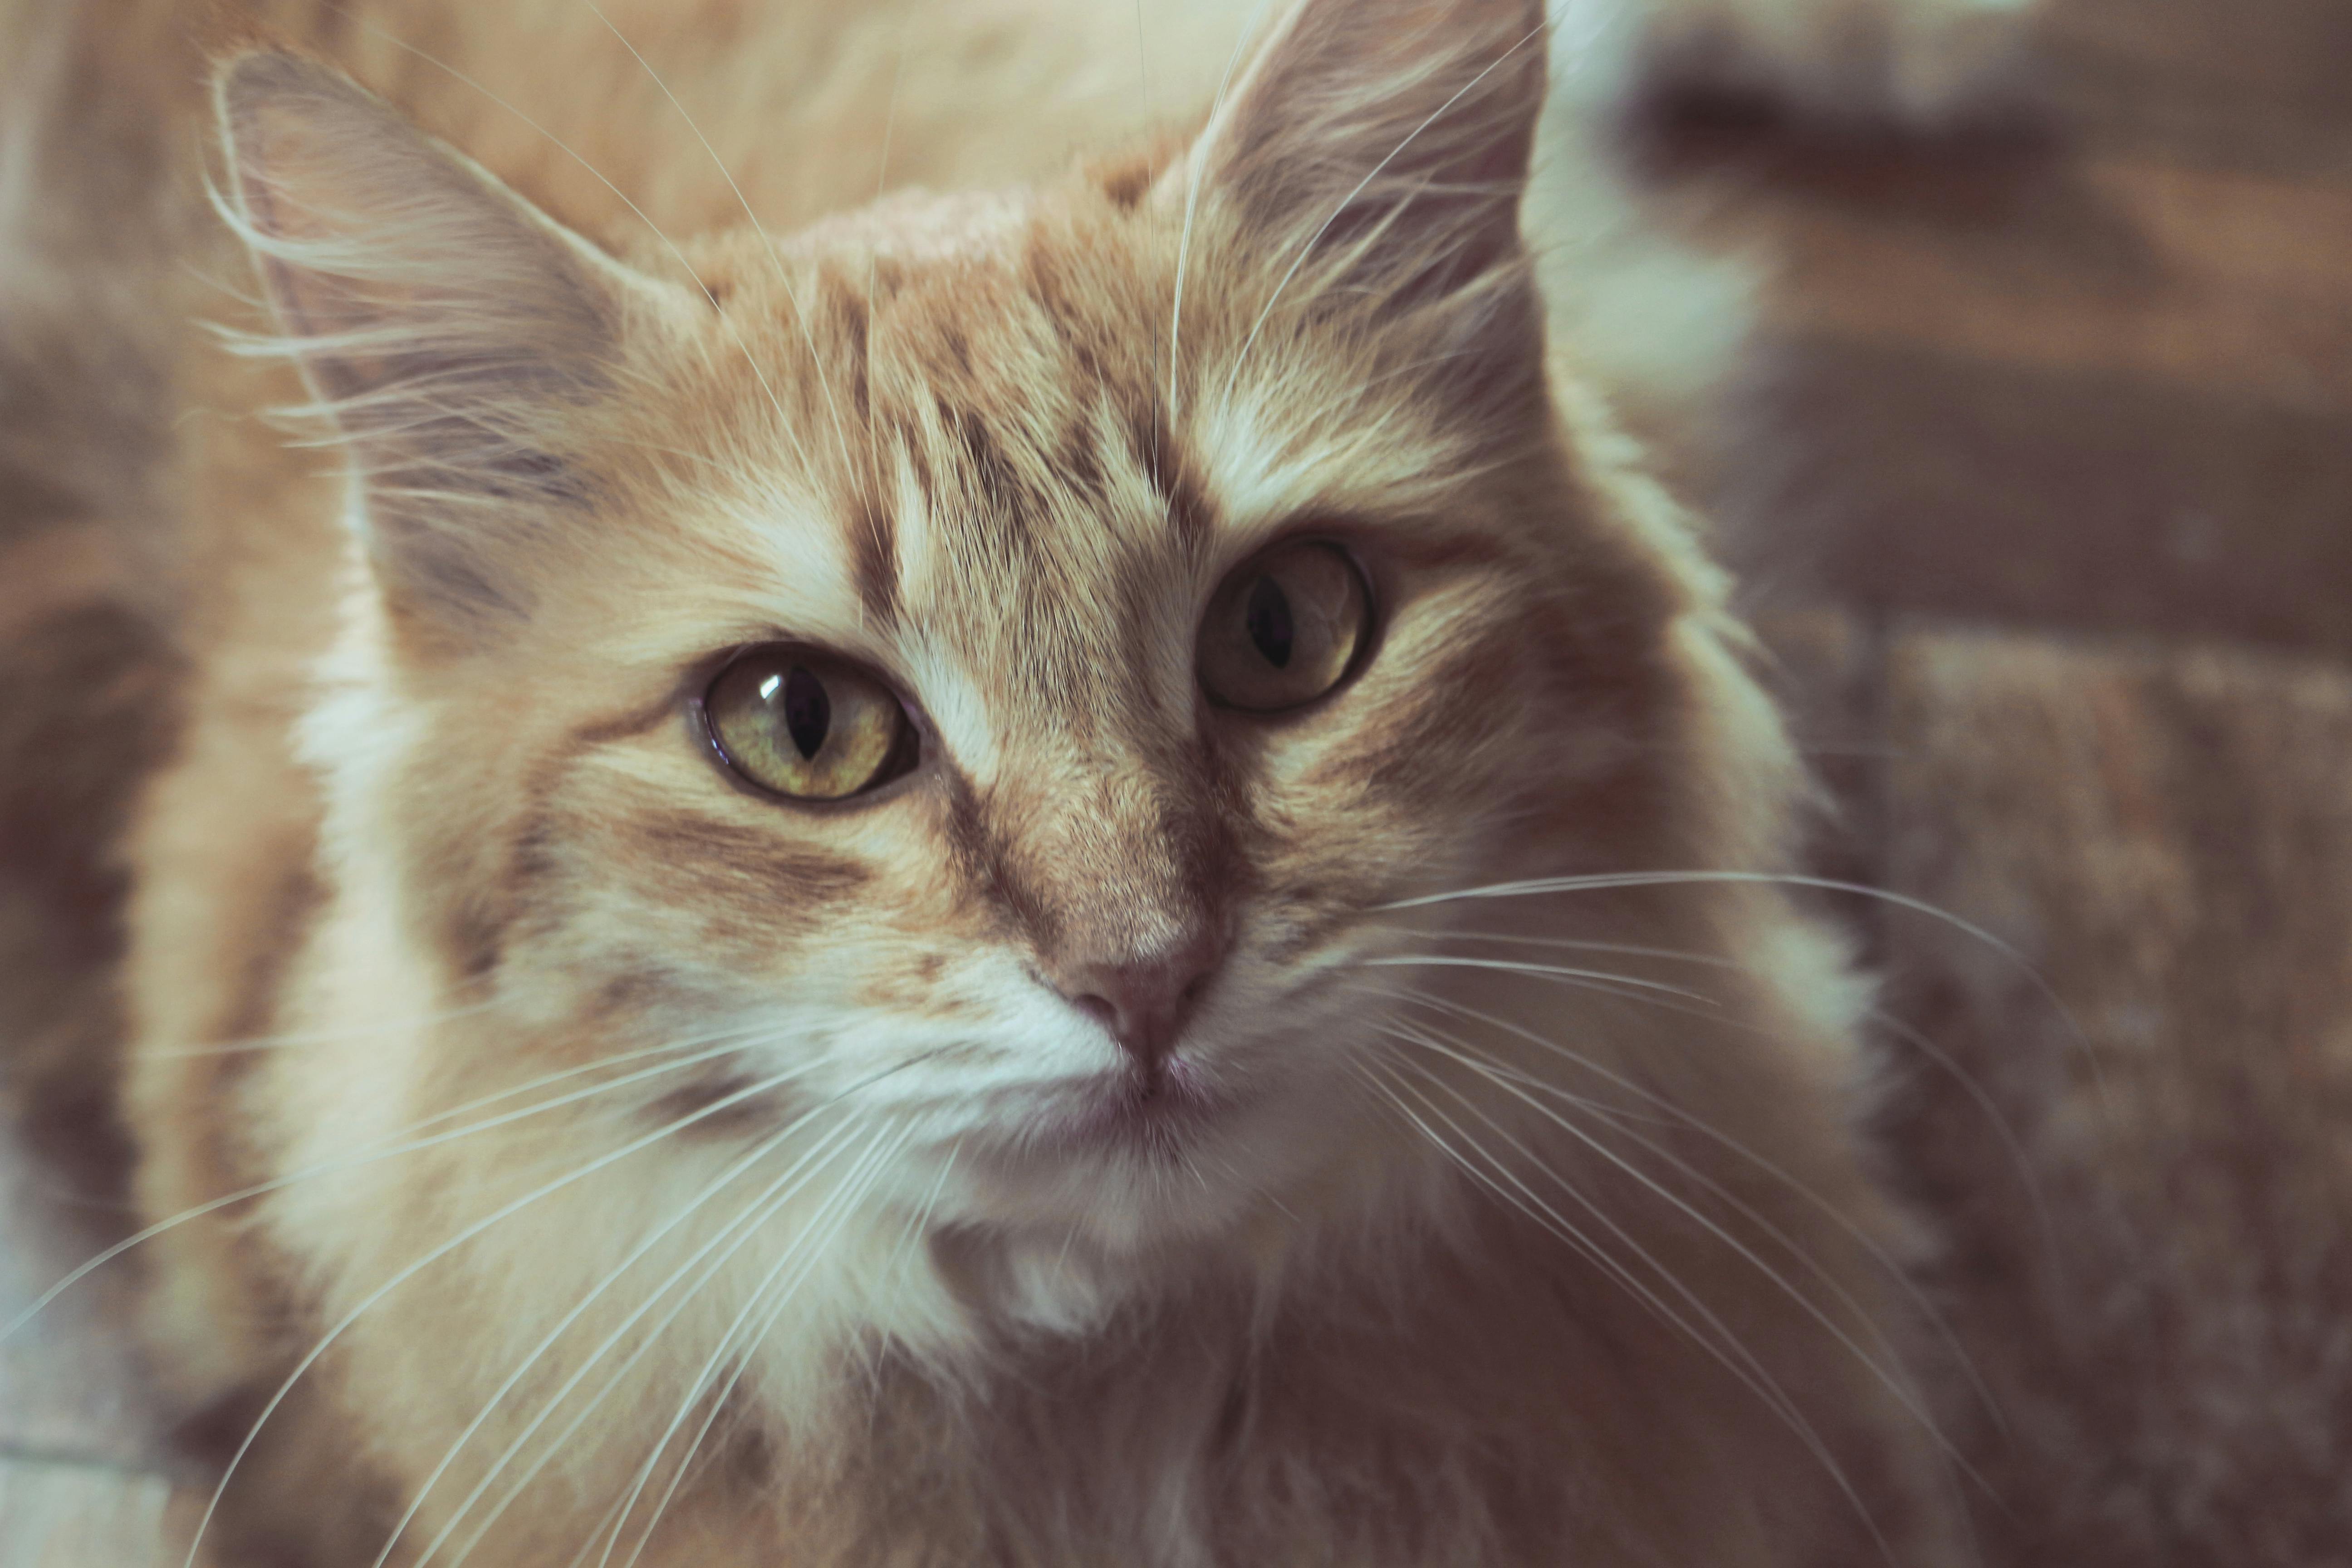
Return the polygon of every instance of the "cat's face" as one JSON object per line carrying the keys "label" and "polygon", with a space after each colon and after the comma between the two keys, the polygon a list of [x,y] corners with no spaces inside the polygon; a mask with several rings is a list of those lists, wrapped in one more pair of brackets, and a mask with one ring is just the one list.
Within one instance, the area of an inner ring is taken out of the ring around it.
{"label": "cat's face", "polygon": [[[1502,473],[1434,400],[1348,394],[1394,372],[1384,344],[1318,344],[1309,388],[1294,343],[1244,363],[1233,396],[1168,416],[1153,359],[1172,284],[1157,226],[1096,197],[1068,229],[1010,210],[975,254],[946,265],[805,267],[796,280],[828,337],[790,389],[806,456],[774,452],[765,394],[739,381],[709,458],[744,475],[679,464],[675,515],[638,514],[643,594],[595,592],[598,621],[527,642],[518,689],[580,692],[587,724],[642,693],[650,726],[584,746],[542,773],[521,931],[501,962],[562,989],[575,973],[629,976],[647,1026],[681,1034],[739,1026],[761,1037],[727,1078],[808,1065],[780,1109],[834,1092],[915,1117],[932,1152],[950,1147],[1007,1213],[1131,1227],[1209,1223],[1329,1153],[1361,1091],[1349,1075],[1403,973],[1366,961],[1427,947],[1393,900],[1563,863],[1579,831],[1561,814],[1626,740],[1618,648],[1599,654],[1555,568],[1570,544],[1555,498],[1528,492],[1567,484],[1539,445]],[[1195,381],[1214,384],[1235,325],[1198,312]],[[715,327],[703,347],[723,376],[728,342]],[[781,291],[748,257],[740,287]]]}
{"label": "cat's face", "polygon": [[[447,454],[415,455],[413,415],[373,437],[399,464],[430,465],[437,497],[375,496],[372,539],[394,650],[365,700],[328,710],[310,743],[331,772],[371,752],[417,931],[457,984],[489,984],[559,1059],[675,1045],[709,1059],[645,1094],[656,1121],[786,1074],[698,1132],[751,1140],[821,1104],[901,1126],[899,1189],[918,1196],[954,1169],[949,1218],[1086,1232],[1120,1247],[1218,1232],[1246,1212],[1403,1157],[1360,1079],[1444,912],[1398,901],[1518,876],[1647,861],[1665,833],[1646,781],[1664,763],[1665,576],[1593,516],[1556,437],[1512,212],[1542,73],[1512,64],[1521,5],[1471,5],[1444,22],[1456,66],[1318,121],[1284,69],[1370,73],[1366,39],[1336,22],[1297,27],[1190,155],[1002,199],[902,198],[774,247],[744,234],[692,253],[716,300],[606,276],[531,229],[560,278],[531,279],[532,251],[500,289],[575,291],[509,331],[595,334],[576,363],[539,345],[464,368],[554,413],[470,416]],[[1419,146],[1403,133],[1467,81],[1487,83]],[[470,499],[445,494],[467,461],[482,471]],[[399,712],[392,745],[352,732]],[[268,148],[267,113],[245,123],[245,146]],[[1399,146],[1398,185],[1366,181]]]}

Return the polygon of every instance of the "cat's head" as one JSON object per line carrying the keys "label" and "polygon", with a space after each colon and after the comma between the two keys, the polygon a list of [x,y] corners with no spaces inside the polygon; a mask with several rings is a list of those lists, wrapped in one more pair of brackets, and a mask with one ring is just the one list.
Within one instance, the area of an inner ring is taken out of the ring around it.
{"label": "cat's head", "polygon": [[[331,70],[269,49],[230,59],[219,79],[235,206],[296,356],[347,440],[365,574],[342,679],[306,740],[329,779],[349,896],[383,896],[450,1005],[490,996],[509,1038],[536,1071],[663,1047],[700,1065],[635,1087],[648,1126],[723,1105],[694,1134],[751,1141],[821,1105],[902,1133],[887,1190],[962,1225],[1050,1227],[1123,1248],[1219,1233],[1269,1205],[1293,1215],[1414,1154],[1373,1082],[1392,1029],[1454,973],[1422,966],[1455,907],[1405,901],[1519,877],[1659,864],[1709,850],[1691,784],[1694,675],[1675,627],[1705,610],[1693,566],[1580,452],[1557,403],[1517,216],[1546,75],[1541,9],[1532,0],[1313,0],[1275,36],[1188,144],[1003,196],[906,195],[774,240],[749,229],[623,263],[574,237]],[[1515,1007],[1574,1014],[1575,994],[1531,984]]]}

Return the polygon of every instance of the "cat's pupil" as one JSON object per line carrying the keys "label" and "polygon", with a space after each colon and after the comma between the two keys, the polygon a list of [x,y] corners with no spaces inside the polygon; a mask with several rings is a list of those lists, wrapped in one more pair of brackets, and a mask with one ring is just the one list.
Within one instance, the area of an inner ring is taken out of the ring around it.
{"label": "cat's pupil", "polygon": [[1295,625],[1287,597],[1271,574],[1261,576],[1250,593],[1245,610],[1244,626],[1253,643],[1268,662],[1278,668],[1286,668],[1292,654],[1295,634]]}
{"label": "cat's pupil", "polygon": [[803,760],[813,760],[824,745],[829,731],[831,703],[823,679],[804,668],[794,667],[784,682],[782,708],[786,730]]}

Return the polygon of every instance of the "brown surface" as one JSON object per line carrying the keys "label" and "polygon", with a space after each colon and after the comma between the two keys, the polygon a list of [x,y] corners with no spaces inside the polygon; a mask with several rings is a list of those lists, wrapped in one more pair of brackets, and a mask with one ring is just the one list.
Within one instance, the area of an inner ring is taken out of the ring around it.
{"label": "brown surface", "polygon": [[1992,1400],[1989,1414],[1956,1374],[1951,1429],[1987,1485],[1970,1489],[1985,1563],[2015,1568],[2168,1563],[2300,1568],[2352,1562],[2352,9],[2334,0],[2053,0],[2044,86],[2056,112],[2038,133],[1868,149],[1765,126],[1686,123],[1651,148],[1707,242],[1778,253],[1790,264],[1767,297],[1768,342],[1733,413],[1727,510],[1787,666],[1801,739],[1840,798],[1817,855],[1822,868],[1943,906],[2015,948],[2022,964],[1948,923],[1861,900],[1840,900],[1888,976],[1898,1088],[1885,1122],[1893,1164],[1946,1248],[1928,1279]]}
{"label": "brown surface", "polygon": [[1971,140],[1864,144],[1755,122],[1685,121],[1643,143],[1702,242],[1777,255],[1787,269],[1767,299],[1767,342],[1735,416],[1727,499],[1754,572],[1850,603],[2049,625],[2294,643],[2352,656],[2352,9],[2335,0],[2052,0],[2045,31],[2042,121]]}
{"label": "brown surface", "polygon": [[[2352,669],[2234,650],[2098,646],[1908,627],[1885,644],[1878,853],[1882,884],[1969,919],[2018,955],[1928,916],[1885,908],[1874,919],[1895,1008],[1929,1046],[1895,1045],[1907,1085],[1888,1124],[1897,1168],[1935,1220],[1946,1253],[1930,1278],[2007,1430],[1958,1406],[1970,1454],[2000,1504],[1978,1510],[1989,1563],[2074,1568],[2166,1562],[2309,1568],[2352,1556]],[[1929,1048],[1968,1076],[1962,1089]]]}

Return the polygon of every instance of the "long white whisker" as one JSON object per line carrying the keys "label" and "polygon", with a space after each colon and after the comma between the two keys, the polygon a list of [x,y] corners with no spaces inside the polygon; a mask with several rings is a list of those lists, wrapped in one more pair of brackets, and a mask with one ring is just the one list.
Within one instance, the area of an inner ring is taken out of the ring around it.
{"label": "long white whisker", "polygon": [[[1765,1405],[1805,1433],[1801,1415],[1782,1391],[1735,1363],[1721,1346],[1708,1338],[1639,1279],[1624,1263],[1612,1257],[1532,1190],[1468,1131],[1420,1090],[1384,1073],[1393,1086],[1410,1093],[1518,1191],[1511,1192],[1430,1126],[1391,1089],[1389,1100],[1435,1146],[1476,1182],[1590,1260],[1654,1314],[1706,1351]],[[1633,1250],[1669,1284],[1678,1284],[1637,1246]],[[1593,1205],[1563,1181],[1560,1184],[1589,1213],[1599,1215]],[[1738,1342],[1715,1323],[1717,1331],[1738,1349]],[[1415,1068],[1420,1076],[1438,1082],[1424,1070]],[[1559,1178],[1537,1160],[1538,1167]]]}
{"label": "long white whisker", "polygon": [[[751,1205],[727,1228],[742,1230],[722,1256],[709,1265],[613,1370],[606,1381],[507,1489],[453,1560],[451,1568],[462,1568],[508,1511],[551,1463],[566,1450],[582,1429],[625,1384],[637,1366],[658,1346],[668,1330],[734,1257],[757,1238],[760,1230],[852,1144],[838,1135],[856,1131],[854,1119],[831,1131],[785,1174],[793,1178],[790,1188],[763,1205]],[[547,1405],[530,1430],[534,1433],[615,1344],[618,1335],[608,1338]],[[494,1482],[523,1445],[518,1441],[503,1455],[485,1482]],[[454,1530],[475,1503],[471,1497],[450,1523]],[[648,1300],[647,1307],[668,1289],[673,1279]],[[801,1173],[821,1152],[822,1159]],[[618,1516],[608,1511],[606,1521]]]}
{"label": "long white whisker", "polygon": [[[929,1227],[964,1146],[961,1138],[950,1148],[939,1174],[922,1204],[909,1216],[903,1236],[879,1277],[890,1281],[892,1289],[904,1287],[916,1254]],[[881,1362],[887,1347],[878,1336],[869,1336],[866,1362],[869,1381],[878,1377]]]}
{"label": "long white whisker", "polygon": [[[5,1343],[60,1296],[94,1271],[138,1246],[184,1224],[321,1175],[346,1171],[446,1143],[740,1050],[751,1034],[727,1037],[726,1044],[700,1052],[424,1139],[369,1150],[343,1159],[320,1163],[214,1198],[156,1222],[103,1249],[68,1273],[0,1329],[0,1343]],[[409,1132],[532,1089],[642,1056],[657,1055],[681,1047],[674,1044],[604,1058],[506,1089],[410,1123],[403,1131]]]}
{"label": "long white whisker", "polygon": [[[2013,1124],[1974,1075],[1933,1040],[1884,1009],[1870,1010],[1871,1022],[1906,1042],[1955,1079],[1991,1124],[2028,1194],[2055,1275],[2063,1279],[2065,1271],[2042,1186]],[[1679,961],[1739,973],[1745,966],[1732,959],[1687,950],[1475,931],[1443,932],[1444,940],[1468,939],[1612,952]],[[1756,1032],[1754,1025],[1740,1025],[1723,1016],[1655,1003],[1674,1012]],[[2006,1432],[2007,1422],[1971,1368],[1969,1372],[1997,1424]],[[1550,1049],[1563,1049],[1555,1043],[1526,1036]],[[1900,1276],[1903,1272],[1889,1261],[1887,1268]],[[1960,1350],[1955,1339],[1949,1346],[1957,1354]],[[1440,1000],[1419,993],[1427,1001]],[[1588,1062],[1593,1071],[1604,1070]]]}
{"label": "long white whisker", "polygon": [[1713,1006],[1718,1005],[1716,998],[1674,984],[1597,970],[1496,959],[1482,959],[1450,955],[1402,954],[1362,960],[1362,967],[1459,967],[1538,975],[1584,984],[1589,988],[1622,995],[1622,988],[1668,994]]}
{"label": "long white whisker", "polygon": [[[1561,1058],[1655,1107],[1685,1126],[1757,1168],[1812,1205],[1867,1253],[1914,1304],[1953,1355],[1993,1422],[2006,1433],[2007,1420],[1989,1385],[1948,1322],[1906,1270],[1874,1238],[1835,1205],[1762,1155],[1665,1097],[1587,1057],[1514,1022],[1430,993],[1409,992],[1408,999],[1505,1031]],[[1713,1018],[1709,1022],[1728,1023],[1727,1019]]]}
{"label": "long white whisker", "polygon": [[[744,1327],[775,1285],[785,1265],[805,1251],[806,1260],[800,1272],[778,1292],[755,1334],[743,1338],[735,1371],[709,1404],[709,1409],[655,1506],[627,1561],[627,1568],[637,1563],[708,1435],[751,1363],[751,1350],[763,1339],[868,1193],[879,1173],[913,1137],[912,1128],[902,1128],[896,1141],[884,1148],[879,1134],[826,1205],[839,1209],[824,1237],[811,1245],[805,1232],[797,1246],[787,1249],[772,1270],[750,1294],[744,1307],[688,1385],[690,1392],[641,1467],[617,1524],[597,1563],[604,1568],[637,1500],[659,1466],[661,1457],[696,1404],[716,1381],[716,1370]],[[822,1208],[811,1219],[811,1231],[825,1216]]]}
{"label": "long white whisker", "polygon": [[1868,898],[1936,920],[1983,943],[2014,965],[2050,1006],[2089,1066],[2104,1104],[2112,1106],[2103,1064],[2084,1032],[2048,981],[2024,954],[1985,928],[1936,904],[1905,894],[1847,880],[1801,874],[1721,870],[1601,873],[1583,876],[1518,880],[1415,897],[1377,906],[1383,912],[1476,899],[1537,896],[1573,892],[1684,885],[1726,884],[1801,888]]}
{"label": "long white whisker", "polygon": [[189,1059],[290,1048],[307,1048],[391,1034],[412,1028],[428,1028],[491,1010],[505,1004],[503,998],[495,998],[415,1019],[404,1019],[346,1029],[289,1032],[205,1046],[132,1050],[125,1055],[142,1060]]}
{"label": "long white whisker", "polygon": [[[634,1249],[564,1314],[490,1396],[425,1479],[376,1558],[373,1568],[382,1568],[439,1479],[511,1391],[597,1300],[666,1237],[742,1173],[783,1143],[806,1119],[802,1117],[756,1144],[708,1184],[670,1217],[643,1237]],[[732,1225],[724,1226],[680,1266],[661,1287],[651,1293],[639,1311],[646,1310],[729,1234]],[[746,1206],[745,1214],[756,1211],[776,1190],[773,1184]],[[445,1529],[418,1560],[417,1568],[430,1559],[447,1533]],[[571,1390],[568,1384],[547,1403],[551,1412]],[[469,1495],[452,1519],[461,1518],[475,1498]],[[633,1324],[637,1314],[631,1314],[615,1331],[615,1337]],[[536,1430],[536,1423],[517,1439],[519,1445]]]}
{"label": "long white whisker", "polygon": [[2053,1265],[2063,1272],[2063,1258],[2058,1247],[2056,1228],[2046,1202],[2046,1196],[2017,1131],[1988,1090],[1964,1066],[1927,1036],[1884,1009],[1874,1008],[1868,1015],[1873,1024],[1896,1036],[1950,1076],[1989,1121],[2014,1164],[2026,1189]]}
{"label": "long white whisker", "polygon": [[908,1226],[907,1235],[885,1272],[887,1278],[901,1279],[943,1196],[949,1181],[962,1152],[963,1144],[960,1140],[952,1147],[923,1204],[919,1206]]}
{"label": "long white whisker", "polygon": [[[231,1458],[211,1497],[191,1541],[184,1568],[195,1568],[203,1541],[237,1468],[267,1423],[303,1375],[358,1318],[427,1266],[530,1205],[671,1135],[792,1080],[797,1074],[786,1073],[756,1082],[637,1138],[577,1169],[505,1205],[401,1269],[338,1321],[300,1360],[267,1403]],[[879,1079],[881,1074],[841,1092],[845,1095]],[[918,1057],[887,1070],[896,1071],[914,1064]]]}
{"label": "long white whisker", "polygon": [[[1509,1192],[1391,1094],[1391,1100],[1431,1142],[1475,1180],[1594,1262],[1664,1321],[1723,1360],[1723,1352],[1633,1275],[1627,1267],[1611,1256],[1517,1177],[1473,1135],[1417,1089],[1388,1073],[1381,1075],[1392,1088],[1410,1093],[1518,1191]],[[1740,1368],[1728,1368],[1772,1407],[1780,1409],[1786,1401],[1776,1390],[1769,1394],[1748,1379]],[[1569,1184],[1561,1183],[1589,1213],[1593,1206]],[[1424,1079],[1431,1077],[1425,1070],[1415,1068]],[[1534,1162],[1549,1174],[1549,1167]]]}
{"label": "long white whisker", "polygon": [[[411,1132],[532,1091],[632,1061],[658,1057],[669,1058],[657,1065],[602,1082],[570,1098],[535,1102],[533,1109],[551,1108],[610,1089],[619,1088],[739,1052],[761,1039],[763,1031],[739,1027],[616,1053],[540,1077],[418,1120],[401,1131]],[[468,1130],[499,1125],[495,1121],[468,1124]]]}
{"label": "long white whisker", "polygon": [[1697,965],[1737,971],[1744,968],[1736,961],[1720,955],[1687,949],[1584,939],[1529,935],[1509,932],[1449,929],[1435,932],[1424,932],[1415,927],[1391,928],[1413,935],[1429,936],[1446,942],[1481,942],[1664,959],[1688,963]]}
{"label": "long white whisker", "polygon": [[[1579,1189],[1563,1179],[1455,1088],[1417,1064],[1408,1061],[1401,1063],[1453,1096],[1525,1159],[1545,1173],[1689,1307],[1716,1337],[1700,1334],[1614,1260],[1607,1260],[1587,1238],[1589,1252],[1706,1351],[1785,1421],[1847,1498],[1890,1565],[1895,1562],[1893,1552],[1860,1494],[1812,1425],[1751,1351],[1695,1292]],[[1487,1160],[1559,1227],[1553,1233],[1581,1236],[1490,1152]],[[1414,1091],[1419,1100],[1463,1137],[1470,1135],[1429,1100]]]}
{"label": "long white whisker", "polygon": [[[1539,1101],[1508,1073],[1407,1026],[1396,1029],[1398,1036],[1454,1060],[1513,1096],[1695,1223],[1755,1268],[1827,1331],[1867,1370],[1955,1460],[1967,1463],[1947,1439],[1912,1390],[1783,1273],[1710,1216],[1562,1114]],[[1730,1200],[1801,1261],[1813,1262],[1801,1247],[1747,1205]],[[1813,1269],[1844,1304],[1866,1322],[1870,1319],[1858,1301],[1816,1262]],[[1702,1184],[1728,1199],[1720,1185],[1697,1177]],[[1656,1146],[1628,1131],[1625,1135],[1654,1151]],[[1687,1174],[1697,1176],[1685,1163],[1676,1160]],[[1891,1356],[1893,1346],[1881,1346]]]}
{"label": "long white whisker", "polygon": [[[511,1488],[493,1512],[483,1520],[467,1548],[470,1553],[553,1455],[561,1452],[585,1419],[628,1374],[701,1289],[757,1235],[761,1223],[785,1205],[839,1152],[839,1140],[855,1126],[846,1120],[824,1135],[697,1248],[675,1271],[619,1321],[543,1403],[539,1413],[517,1433],[428,1543],[413,1568],[424,1568],[464,1524],[469,1513],[539,1431],[613,1350],[691,1271],[724,1245],[726,1248],[674,1302],[668,1312],[618,1366],[602,1392]],[[493,1398],[493,1406],[621,1272],[617,1270],[570,1312]],[[823,1111],[822,1106],[796,1118],[737,1163],[736,1171],[772,1150]],[[443,1461],[454,1459],[475,1428],[470,1426]],[[622,1269],[644,1254],[643,1247]]]}

